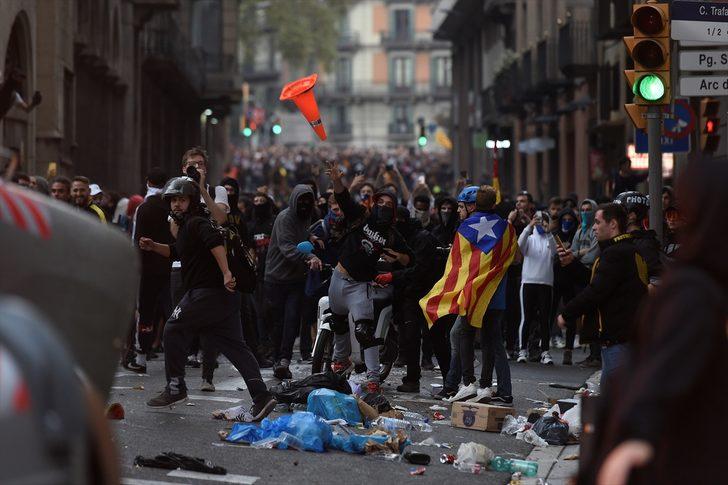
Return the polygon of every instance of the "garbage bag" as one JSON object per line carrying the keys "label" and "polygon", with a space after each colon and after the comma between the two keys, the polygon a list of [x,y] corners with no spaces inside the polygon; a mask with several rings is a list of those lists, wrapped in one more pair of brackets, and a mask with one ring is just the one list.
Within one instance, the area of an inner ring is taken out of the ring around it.
{"label": "garbage bag", "polygon": [[311,375],[299,380],[285,382],[270,389],[276,399],[280,403],[285,403],[292,404],[294,403],[307,404],[308,395],[314,390],[323,388],[330,389],[346,394],[352,394],[351,388],[345,377],[339,375],[332,372],[325,372]]}
{"label": "garbage bag", "polygon": [[283,433],[287,433],[297,438],[301,442],[303,449],[308,451],[323,452],[331,443],[333,435],[331,428],[323,419],[309,412],[297,412],[291,415],[286,415],[273,419],[265,418],[259,426],[248,423],[236,423],[225,439],[230,442],[252,443],[269,438],[277,438]]}
{"label": "garbage bag", "polygon": [[363,396],[363,400],[372,407],[379,413],[384,413],[390,411],[392,407],[389,402],[384,395],[377,393],[369,393]]}
{"label": "garbage bag", "polygon": [[527,422],[527,418],[523,416],[518,416],[517,418],[511,415],[507,415],[504,420],[503,425],[501,430],[501,434],[510,435],[516,434],[518,432],[523,430]]}
{"label": "garbage bag", "polygon": [[308,397],[308,411],[327,420],[340,419],[344,419],[348,424],[353,425],[363,422],[359,409],[356,398],[350,395],[346,395],[331,389],[318,389],[311,392]]}
{"label": "garbage bag", "polygon": [[493,451],[487,447],[481,444],[473,442],[469,442],[467,443],[462,443],[459,447],[457,453],[456,462],[462,464],[477,464],[475,463],[488,464],[493,459],[495,455]]}
{"label": "garbage bag", "polygon": [[545,440],[548,444],[555,445],[564,445],[567,443],[569,435],[569,424],[559,418],[558,413],[546,414],[539,419],[533,426],[533,431],[540,437]]}
{"label": "garbage bag", "polygon": [[567,422],[569,427],[569,433],[576,437],[580,436],[582,428],[581,421],[581,401],[577,405],[571,408],[564,413],[562,417],[562,420]]}

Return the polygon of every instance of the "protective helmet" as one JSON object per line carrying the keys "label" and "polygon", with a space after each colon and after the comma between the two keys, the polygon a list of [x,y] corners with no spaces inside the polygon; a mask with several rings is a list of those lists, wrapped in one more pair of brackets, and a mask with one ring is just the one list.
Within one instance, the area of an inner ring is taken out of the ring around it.
{"label": "protective helmet", "polygon": [[464,203],[476,203],[477,197],[477,193],[480,187],[476,186],[468,186],[462,190],[458,197],[457,201]]}
{"label": "protective helmet", "polygon": [[163,199],[168,202],[169,202],[172,197],[177,196],[190,196],[192,204],[198,203],[200,198],[200,194],[198,186],[190,177],[184,176],[176,177],[167,182],[163,190]]}
{"label": "protective helmet", "polygon": [[638,220],[641,220],[647,217],[649,212],[649,198],[641,193],[636,191],[627,191],[619,194],[614,202],[623,206],[628,214],[634,212]]}

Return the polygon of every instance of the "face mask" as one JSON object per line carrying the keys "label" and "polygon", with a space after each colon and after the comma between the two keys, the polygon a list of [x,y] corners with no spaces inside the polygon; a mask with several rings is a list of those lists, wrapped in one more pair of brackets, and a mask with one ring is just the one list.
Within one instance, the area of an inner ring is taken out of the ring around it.
{"label": "face mask", "polygon": [[441,212],[440,214],[440,218],[443,224],[447,226],[452,216],[452,212]]}
{"label": "face mask", "polygon": [[378,225],[391,225],[394,220],[394,209],[386,206],[378,206],[378,205],[373,208],[372,214],[375,220]]}
{"label": "face mask", "polygon": [[586,231],[593,223],[594,215],[593,211],[581,211],[580,213],[581,219],[582,231]]}
{"label": "face mask", "polygon": [[312,214],[313,206],[307,202],[298,201],[298,204],[296,210],[296,214],[301,218],[308,218]]}
{"label": "face mask", "polygon": [[268,204],[261,204],[259,205],[254,205],[254,210],[253,208],[255,215],[259,218],[264,217],[268,214],[269,210],[268,208]]}
{"label": "face mask", "polygon": [[237,195],[232,194],[228,194],[228,204],[231,210],[232,211],[236,209],[237,209],[238,198]]}
{"label": "face mask", "polygon": [[535,227],[537,232],[539,235],[543,235],[545,233],[545,229],[540,225],[536,225]]}
{"label": "face mask", "polygon": [[429,211],[415,209],[415,218],[419,220],[422,224],[424,228],[426,226],[430,223],[430,218]]}
{"label": "face mask", "polygon": [[574,221],[570,220],[563,220],[561,224],[561,232],[566,233],[570,232],[573,227]]}

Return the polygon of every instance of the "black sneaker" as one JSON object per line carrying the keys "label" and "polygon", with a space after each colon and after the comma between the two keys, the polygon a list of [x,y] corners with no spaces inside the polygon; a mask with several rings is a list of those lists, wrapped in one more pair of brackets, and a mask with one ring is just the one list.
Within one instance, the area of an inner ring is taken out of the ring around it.
{"label": "black sneaker", "polygon": [[287,380],[292,379],[292,374],[287,363],[282,360],[274,367],[274,371],[273,373],[275,377],[281,380]]}
{"label": "black sneaker", "polygon": [[501,396],[497,394],[494,394],[490,400],[490,404],[497,405],[511,405],[513,402],[513,397],[511,396]]}
{"label": "black sneaker", "polygon": [[178,392],[174,394],[170,393],[169,389],[165,388],[159,395],[151,399],[146,404],[151,407],[167,407],[177,403],[184,402],[187,398],[187,391],[183,389]]}
{"label": "black sneaker", "polygon": [[398,392],[409,393],[420,393],[420,385],[419,381],[403,381],[403,385],[400,385],[396,388]]}
{"label": "black sneaker", "polygon": [[271,395],[270,395],[259,403],[254,403],[250,410],[250,414],[252,415],[252,422],[260,421],[271,413],[274,409],[278,403],[276,399]]}
{"label": "black sneaker", "polygon": [[454,396],[457,392],[457,390],[453,390],[444,388],[441,391],[433,396],[436,399],[443,400],[448,399]]}
{"label": "black sneaker", "polygon": [[134,361],[130,361],[126,366],[127,369],[136,373],[142,374],[146,374],[147,372],[147,367],[138,364]]}
{"label": "black sneaker", "polygon": [[200,368],[202,363],[198,360],[196,355],[191,355],[187,357],[186,366],[194,368]]}

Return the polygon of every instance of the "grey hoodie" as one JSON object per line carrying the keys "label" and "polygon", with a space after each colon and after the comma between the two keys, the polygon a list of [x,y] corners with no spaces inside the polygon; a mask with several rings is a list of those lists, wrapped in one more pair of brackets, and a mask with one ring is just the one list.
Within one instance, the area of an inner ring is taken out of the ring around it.
{"label": "grey hoodie", "polygon": [[270,244],[267,254],[264,281],[271,283],[282,283],[301,282],[305,281],[307,268],[306,261],[312,257],[297,251],[297,244],[309,239],[309,229],[311,222],[310,218],[302,219],[296,215],[298,200],[303,194],[309,194],[314,197],[313,191],[309,185],[300,184],[295,186],[289,199],[289,206],[277,215],[272,231]]}
{"label": "grey hoodie", "polygon": [[[577,257],[580,262],[590,269],[600,252],[597,238],[593,228],[593,224],[588,227],[585,232],[580,224],[578,229],[574,236],[571,246],[571,250]],[[591,199],[584,199],[579,206],[579,208],[586,203],[591,205],[594,214],[597,210],[597,205],[595,201]]]}

